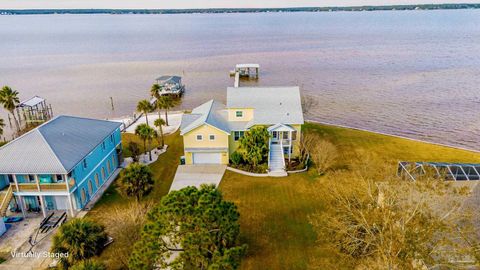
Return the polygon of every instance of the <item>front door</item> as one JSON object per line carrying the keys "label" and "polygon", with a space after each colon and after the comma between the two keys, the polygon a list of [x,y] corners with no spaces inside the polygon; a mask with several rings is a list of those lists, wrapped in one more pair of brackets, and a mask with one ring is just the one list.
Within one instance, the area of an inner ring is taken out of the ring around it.
{"label": "front door", "polygon": [[273,144],[277,144],[279,140],[280,136],[280,132],[276,131],[272,131],[272,138],[271,140]]}

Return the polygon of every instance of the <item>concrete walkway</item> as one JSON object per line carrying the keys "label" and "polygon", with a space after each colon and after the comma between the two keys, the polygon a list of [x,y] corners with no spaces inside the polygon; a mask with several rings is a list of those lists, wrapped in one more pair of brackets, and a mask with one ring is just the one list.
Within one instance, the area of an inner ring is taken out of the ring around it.
{"label": "concrete walkway", "polygon": [[179,190],[186,187],[191,186],[200,187],[201,184],[213,184],[216,186],[218,186],[223,176],[226,169],[226,165],[222,165],[210,164],[201,165],[197,164],[198,165],[182,165],[178,166],[173,182],[170,188],[170,192],[174,190]]}

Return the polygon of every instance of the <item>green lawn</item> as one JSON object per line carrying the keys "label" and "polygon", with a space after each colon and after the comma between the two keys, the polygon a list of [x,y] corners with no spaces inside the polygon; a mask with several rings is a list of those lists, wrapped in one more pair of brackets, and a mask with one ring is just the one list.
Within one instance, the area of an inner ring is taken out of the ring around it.
{"label": "green lawn", "polygon": [[[242,264],[242,269],[305,269],[314,264],[320,265],[320,269],[327,269],[336,262],[327,248],[322,247],[321,241],[318,240],[307,219],[310,214],[316,211],[328,211],[325,207],[325,196],[329,191],[327,177],[317,177],[313,170],[306,173],[296,174],[283,178],[253,178],[227,171],[220,185],[221,190],[226,198],[236,203],[241,214],[241,240],[249,245],[248,253]],[[340,154],[335,169],[340,177],[348,175],[359,170],[359,162],[370,160],[369,164],[385,165],[385,169],[394,174],[398,160],[415,161],[480,162],[480,154],[461,150],[360,131],[323,125],[306,124],[303,129],[307,132],[317,132],[323,137],[333,142],[339,149]],[[167,193],[173,179],[183,148],[182,139],[178,132],[166,137],[166,142],[169,146],[168,151],[160,157],[158,161],[151,165],[156,183],[153,192],[146,199],[158,201]],[[127,204],[129,200],[120,196],[115,182],[87,216],[102,222],[114,206],[121,206]],[[107,263],[110,269],[116,268],[114,246],[123,244],[115,242],[101,254],[100,259]],[[122,138],[124,145],[133,140],[141,143],[135,135],[124,134]]]}
{"label": "green lawn", "polygon": [[[311,169],[308,173],[292,175],[285,178],[254,178],[227,171],[220,185],[221,190],[226,198],[236,203],[241,214],[241,230],[242,240],[249,245],[248,254],[242,264],[242,269],[306,269],[315,264],[321,269],[331,269],[333,264],[336,268],[350,269],[352,265],[346,265],[342,267],[325,246],[321,245],[321,239],[317,240],[314,232],[308,222],[308,216],[316,211],[328,211],[325,207],[325,196],[329,191],[327,177],[317,177]],[[317,132],[323,137],[333,142],[339,149],[339,157],[335,168],[337,177],[345,176],[347,184],[356,184],[348,181],[348,176],[360,170],[359,164],[366,160],[375,166],[381,166],[385,165],[384,169],[394,174],[398,160],[418,161],[475,162],[480,164],[480,154],[466,151],[361,131],[322,125],[306,124],[303,130],[307,132]]]}

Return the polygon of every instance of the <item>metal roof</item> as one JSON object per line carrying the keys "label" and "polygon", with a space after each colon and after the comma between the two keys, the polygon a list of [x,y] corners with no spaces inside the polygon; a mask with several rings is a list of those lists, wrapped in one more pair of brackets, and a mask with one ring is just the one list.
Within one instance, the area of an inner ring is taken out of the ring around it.
{"label": "metal roof", "polygon": [[180,83],[181,79],[181,77],[179,76],[163,75],[165,76],[161,76],[156,79],[159,83]]}
{"label": "metal roof", "polygon": [[236,67],[237,69],[242,68],[260,68],[260,65],[258,64],[237,64]]}
{"label": "metal roof", "polygon": [[0,148],[0,173],[23,174],[64,174],[69,172],[105,139],[113,133],[116,129],[120,127],[121,123],[102,120],[91,119],[69,116],[59,116],[27,133]]}
{"label": "metal roof", "polygon": [[230,132],[229,126],[227,118],[227,112],[224,105],[217,101],[211,100],[193,109],[192,114],[186,114],[182,116],[181,133],[182,135],[204,124],[208,124],[217,128],[227,133],[231,133]]}
{"label": "metal roof", "polygon": [[38,96],[35,96],[27,100],[23,101],[16,106],[21,107],[27,106],[28,107],[32,107],[41,103],[45,101],[45,99]]}
{"label": "metal roof", "polygon": [[254,108],[254,117],[247,127],[250,127],[254,125],[272,125],[280,123],[285,124],[304,124],[303,112],[302,107],[299,87],[227,87],[227,108]]}

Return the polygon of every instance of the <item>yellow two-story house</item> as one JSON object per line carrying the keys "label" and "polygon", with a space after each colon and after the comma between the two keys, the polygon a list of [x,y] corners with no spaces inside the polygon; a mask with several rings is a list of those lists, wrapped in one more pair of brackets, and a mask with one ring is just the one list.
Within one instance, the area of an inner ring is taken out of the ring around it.
{"label": "yellow two-story house", "polygon": [[181,132],[184,142],[185,164],[228,164],[230,154],[238,148],[240,138],[251,128],[257,126],[267,126],[270,136],[269,170],[274,171],[285,170],[285,160],[296,156],[298,152],[298,144],[301,134],[301,127],[304,121],[301,102],[300,91],[298,87],[228,87],[227,92],[227,101],[225,105],[213,99],[197,107],[189,114],[182,115]]}

